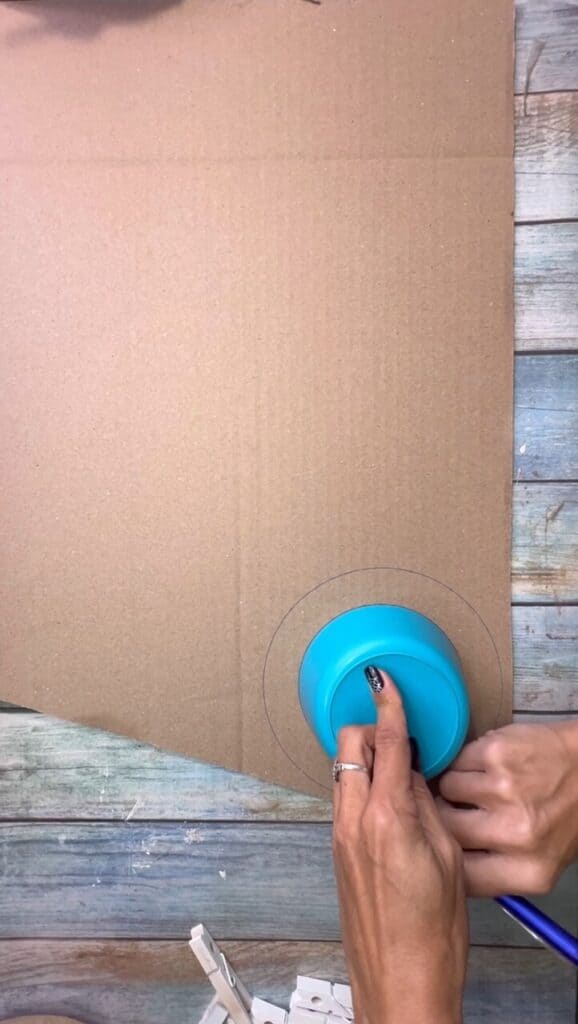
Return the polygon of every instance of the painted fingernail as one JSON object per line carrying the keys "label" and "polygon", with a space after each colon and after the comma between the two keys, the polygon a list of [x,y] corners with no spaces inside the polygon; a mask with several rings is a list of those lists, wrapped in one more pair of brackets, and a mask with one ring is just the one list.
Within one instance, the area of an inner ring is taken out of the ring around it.
{"label": "painted fingernail", "polygon": [[382,676],[375,667],[370,665],[365,670],[365,674],[370,687],[374,693],[381,693],[384,688],[384,682]]}
{"label": "painted fingernail", "polygon": [[417,741],[414,737],[409,737],[409,742],[411,754],[411,767],[412,771],[420,772],[420,760],[419,749]]}

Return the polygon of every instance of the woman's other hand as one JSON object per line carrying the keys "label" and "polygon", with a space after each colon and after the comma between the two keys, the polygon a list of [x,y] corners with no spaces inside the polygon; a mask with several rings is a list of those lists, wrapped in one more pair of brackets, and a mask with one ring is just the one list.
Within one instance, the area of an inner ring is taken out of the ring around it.
{"label": "woman's other hand", "polygon": [[477,896],[493,896],[507,893],[528,894],[547,892],[552,888],[562,871],[578,857],[578,722],[570,720],[546,725],[513,724],[492,732],[465,746],[449,771],[440,779],[438,807],[442,819],[464,850],[464,868],[468,893]]}

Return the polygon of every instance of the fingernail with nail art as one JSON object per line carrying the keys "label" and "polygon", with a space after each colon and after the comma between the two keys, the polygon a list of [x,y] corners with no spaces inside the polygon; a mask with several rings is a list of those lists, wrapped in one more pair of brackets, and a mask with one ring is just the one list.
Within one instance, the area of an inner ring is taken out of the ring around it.
{"label": "fingernail with nail art", "polygon": [[379,671],[375,667],[370,665],[365,670],[365,674],[370,687],[374,693],[378,694],[382,692],[384,688],[384,681]]}

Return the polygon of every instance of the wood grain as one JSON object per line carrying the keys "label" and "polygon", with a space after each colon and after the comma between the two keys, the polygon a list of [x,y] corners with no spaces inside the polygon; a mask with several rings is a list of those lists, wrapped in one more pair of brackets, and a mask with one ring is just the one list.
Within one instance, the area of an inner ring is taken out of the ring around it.
{"label": "wood grain", "polygon": [[578,89],[578,8],[573,0],[516,0],[516,44],[515,89],[517,93],[532,92],[542,92]]}
{"label": "wood grain", "polygon": [[521,606],[513,608],[514,678],[514,709],[519,712],[540,712],[559,713],[578,712],[578,606]]}
{"label": "wood grain", "polygon": [[[192,923],[204,921],[217,938],[252,939],[337,940],[340,934],[331,855],[331,825],[323,823],[167,823],[143,824],[130,821],[122,824],[22,823],[0,825],[0,861],[2,876],[0,891],[0,938],[184,938]],[[526,947],[535,941],[490,901],[470,902],[472,943]],[[567,928],[574,929],[578,911],[577,872],[571,868],[561,879],[553,892],[536,900]]]}
{"label": "wood grain", "polygon": [[[14,1013],[52,1011],[76,1016],[90,1024],[180,1024],[197,1021],[211,998],[211,989],[184,942],[69,942],[35,941],[0,943],[0,1019]],[[572,1015],[576,980],[571,969],[543,950],[505,949],[471,949],[465,1003],[465,1018],[469,1024],[484,1024],[499,1019],[512,1024],[568,1024]],[[222,945],[250,992],[286,1007],[298,973],[347,980],[341,948],[337,943],[235,942]]]}
{"label": "wood grain", "polygon": [[515,100],[515,151],[516,193],[515,216],[517,221],[542,221],[578,218],[578,93],[537,94]]}
{"label": "wood grain", "polygon": [[328,802],[201,762],[185,759],[104,731],[86,728],[41,715],[23,713],[0,716],[0,820],[66,820],[91,819],[117,821],[162,820],[305,821],[331,821],[331,807]]}
{"label": "wood grain", "polygon": [[514,492],[514,524],[512,558],[512,593],[514,602],[556,604],[576,601],[578,597],[578,487],[574,483],[551,485],[538,483],[518,485]]}
{"label": "wood grain", "polygon": [[515,420],[514,443],[514,480],[576,480],[578,476],[578,355],[517,356],[515,363]]}
{"label": "wood grain", "polygon": [[516,346],[519,351],[570,350],[578,347],[578,305],[576,296],[578,276],[578,222],[547,224],[521,225],[516,228],[515,237],[514,277]]}

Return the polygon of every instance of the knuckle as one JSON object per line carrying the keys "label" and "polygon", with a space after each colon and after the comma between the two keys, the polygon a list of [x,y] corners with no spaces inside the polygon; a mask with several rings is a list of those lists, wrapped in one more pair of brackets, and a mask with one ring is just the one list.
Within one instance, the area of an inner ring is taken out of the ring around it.
{"label": "knuckle", "polygon": [[387,747],[396,746],[407,741],[407,737],[403,734],[399,728],[392,724],[380,722],[375,726],[375,740],[376,746],[383,747]]}
{"label": "knuckle", "polygon": [[350,725],[345,727],[340,730],[338,740],[339,757],[343,760],[348,751],[359,751],[362,747],[366,735],[366,731],[363,726]]}
{"label": "knuckle", "polygon": [[547,894],[555,884],[557,875],[552,865],[541,860],[536,860],[531,863],[528,873],[527,884],[528,891],[536,895]]}
{"label": "knuckle", "polygon": [[498,732],[487,734],[485,741],[484,760],[489,767],[502,767],[505,759],[505,742]]}
{"label": "knuckle", "polygon": [[511,823],[511,835],[514,845],[525,850],[532,850],[536,846],[539,836],[538,827],[536,817],[532,810],[528,808],[524,808]]}
{"label": "knuckle", "polygon": [[364,814],[361,820],[361,833],[366,845],[372,848],[383,843],[385,839],[391,832],[392,816],[388,809],[384,806],[379,806],[370,810]]}
{"label": "knuckle", "polygon": [[516,792],[515,782],[511,774],[507,772],[500,772],[495,778],[493,784],[493,788],[496,795],[506,802],[510,802],[515,798]]}
{"label": "knuckle", "polygon": [[358,835],[358,830],[348,817],[343,819],[334,824],[332,839],[333,839],[333,850],[338,856],[351,851],[355,848]]}
{"label": "knuckle", "polygon": [[339,736],[345,740],[355,740],[363,738],[365,731],[363,726],[355,725],[349,725],[344,727],[340,731]]}

